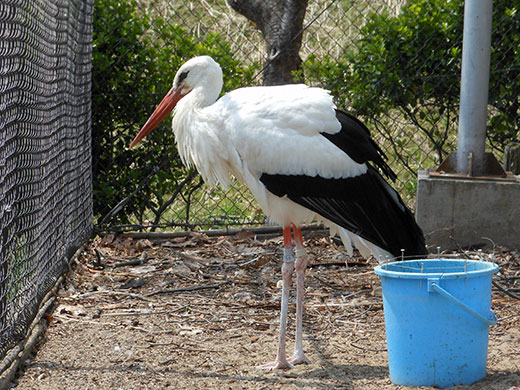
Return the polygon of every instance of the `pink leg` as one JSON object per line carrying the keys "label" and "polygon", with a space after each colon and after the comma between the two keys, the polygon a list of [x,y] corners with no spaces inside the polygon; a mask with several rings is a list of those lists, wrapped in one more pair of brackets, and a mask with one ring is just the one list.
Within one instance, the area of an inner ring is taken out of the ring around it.
{"label": "pink leg", "polygon": [[296,298],[296,336],[294,354],[289,360],[290,363],[295,364],[300,364],[304,363],[309,364],[310,360],[306,357],[303,351],[303,338],[302,331],[303,313],[304,287],[305,270],[308,263],[307,255],[305,253],[300,226],[293,225],[293,229],[296,247],[296,259],[295,263],[297,295]]}
{"label": "pink leg", "polygon": [[281,306],[280,323],[279,340],[276,360],[259,366],[259,368],[268,370],[292,368],[292,365],[288,361],[286,355],[286,334],[288,311],[289,290],[291,284],[292,274],[294,270],[294,260],[292,252],[292,242],[290,226],[288,226],[283,228],[284,244],[284,261],[282,267],[282,293]]}

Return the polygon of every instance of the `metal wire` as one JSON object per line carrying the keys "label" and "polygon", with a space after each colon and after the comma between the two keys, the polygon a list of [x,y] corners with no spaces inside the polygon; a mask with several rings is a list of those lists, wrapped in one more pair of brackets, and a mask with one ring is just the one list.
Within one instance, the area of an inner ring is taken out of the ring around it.
{"label": "metal wire", "polygon": [[90,88],[91,78],[91,47],[93,0],[5,0],[0,3],[0,357],[23,337],[36,313],[41,299],[67,267],[67,258],[90,234],[92,222],[92,199],[90,132],[91,118]]}

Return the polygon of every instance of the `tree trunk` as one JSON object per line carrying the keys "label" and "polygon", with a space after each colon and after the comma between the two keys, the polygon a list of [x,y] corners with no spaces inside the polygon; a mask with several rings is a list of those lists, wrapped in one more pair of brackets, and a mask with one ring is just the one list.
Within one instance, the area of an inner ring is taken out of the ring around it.
{"label": "tree trunk", "polygon": [[308,0],[227,0],[230,6],[236,11],[255,23],[262,33],[266,42],[266,62],[263,73],[263,85],[277,85],[294,83],[293,71],[299,70],[302,62],[299,52],[301,46],[303,21]]}

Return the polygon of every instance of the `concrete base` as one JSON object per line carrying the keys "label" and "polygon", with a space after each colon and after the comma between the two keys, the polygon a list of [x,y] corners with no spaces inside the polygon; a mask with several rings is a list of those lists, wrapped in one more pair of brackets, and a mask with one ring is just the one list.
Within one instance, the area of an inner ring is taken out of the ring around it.
{"label": "concrete base", "polygon": [[442,250],[450,250],[458,248],[492,246],[491,242],[483,237],[489,238],[497,245],[501,245],[511,249],[520,249],[520,181],[481,180],[453,178],[448,178],[429,176],[427,171],[420,171],[418,177],[418,184],[416,210],[416,219],[419,225],[423,229],[430,252],[436,252],[436,247],[440,246]]}

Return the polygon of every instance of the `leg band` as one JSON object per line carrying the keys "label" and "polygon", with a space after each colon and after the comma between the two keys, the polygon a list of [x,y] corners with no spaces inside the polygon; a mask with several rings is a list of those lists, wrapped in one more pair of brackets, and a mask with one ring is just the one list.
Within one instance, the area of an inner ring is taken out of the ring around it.
{"label": "leg band", "polygon": [[290,263],[294,261],[294,256],[292,248],[288,247],[284,247],[283,249],[284,253],[283,257],[283,261],[287,263]]}
{"label": "leg band", "polygon": [[298,258],[302,257],[306,255],[306,249],[304,248],[296,248],[295,252],[296,258]]}

